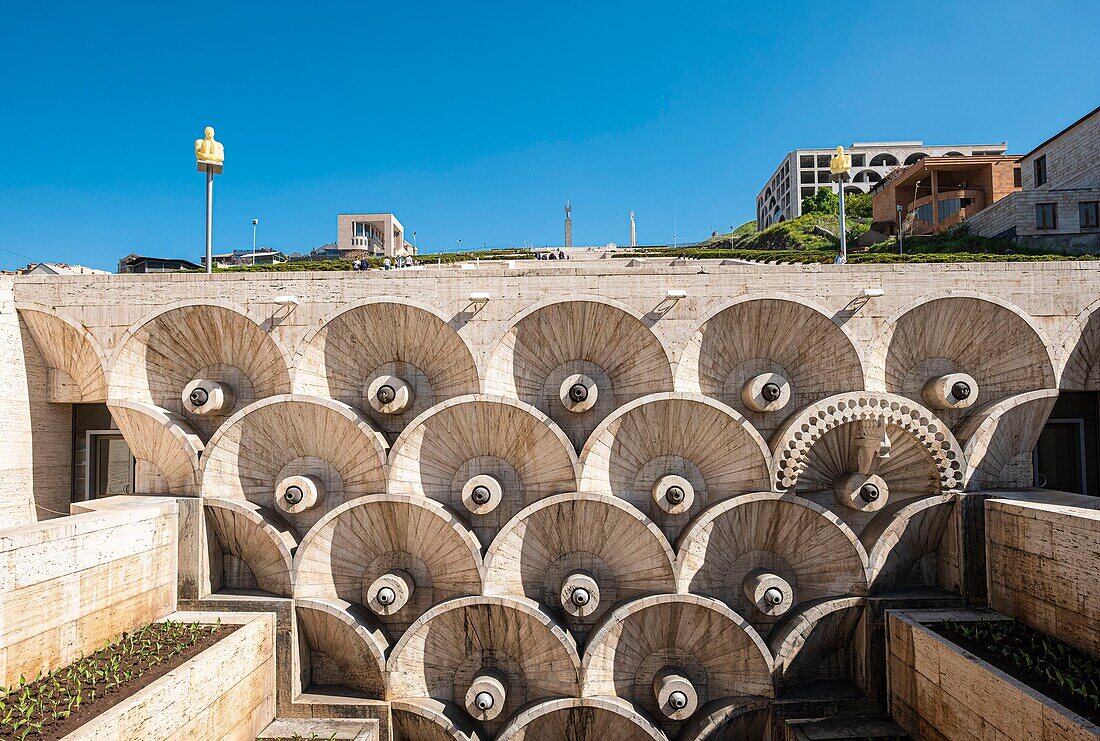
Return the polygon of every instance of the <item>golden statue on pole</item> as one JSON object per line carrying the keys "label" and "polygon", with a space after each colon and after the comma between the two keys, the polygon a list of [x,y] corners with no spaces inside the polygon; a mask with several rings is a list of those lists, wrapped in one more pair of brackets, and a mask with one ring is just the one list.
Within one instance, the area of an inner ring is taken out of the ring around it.
{"label": "golden statue on pole", "polygon": [[224,162],[224,148],[222,144],[214,139],[215,132],[213,127],[207,126],[204,133],[204,138],[195,140],[195,153],[197,161],[204,163],[211,163],[220,164]]}
{"label": "golden statue on pole", "polygon": [[836,154],[830,159],[830,169],[833,176],[836,177],[847,175],[852,167],[852,160],[851,155],[845,154],[842,146],[836,147]]}

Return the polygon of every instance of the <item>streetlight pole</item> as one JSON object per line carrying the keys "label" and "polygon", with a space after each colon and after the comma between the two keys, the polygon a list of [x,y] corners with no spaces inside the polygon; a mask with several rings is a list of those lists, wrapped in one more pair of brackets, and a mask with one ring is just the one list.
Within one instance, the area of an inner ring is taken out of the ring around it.
{"label": "streetlight pole", "polygon": [[253,218],[252,221],[252,264],[254,267],[256,256],[256,239],[258,222],[258,218]]}
{"label": "streetlight pole", "polygon": [[898,235],[899,255],[904,254],[903,247],[903,208],[901,204],[897,204],[896,208],[898,216]]}

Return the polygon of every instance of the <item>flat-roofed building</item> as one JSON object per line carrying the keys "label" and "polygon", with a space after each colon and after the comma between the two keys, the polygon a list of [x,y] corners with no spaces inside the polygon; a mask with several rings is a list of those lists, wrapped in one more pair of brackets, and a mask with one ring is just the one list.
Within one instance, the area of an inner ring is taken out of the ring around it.
{"label": "flat-roofed building", "polygon": [[909,215],[913,215],[911,231],[915,234],[930,234],[952,227],[1020,188],[1020,170],[1016,156],[1000,155],[995,156],[947,157],[924,158],[916,163],[892,172],[872,190],[873,204],[873,230],[888,235],[897,234],[899,225],[905,223]]}
{"label": "flat-roofed building", "polygon": [[972,234],[1012,238],[1025,245],[1075,252],[1100,252],[1100,108],[1096,108],[1019,159],[1022,190],[1001,200],[994,207],[966,220]]}
{"label": "flat-roofed building", "polygon": [[[756,206],[757,227],[761,229],[801,215],[801,201],[823,187],[835,190],[836,186],[831,179],[829,160],[835,153],[835,148],[796,149],[786,155],[757,197]],[[896,168],[913,164],[926,157],[950,157],[1004,155],[1008,144],[926,145],[920,140],[878,142],[854,142],[846,151],[852,158],[851,180],[845,184],[845,193],[868,193],[874,185]]]}
{"label": "flat-roofed building", "polygon": [[341,253],[366,252],[373,256],[392,257],[415,254],[415,248],[404,240],[404,227],[392,213],[371,213],[367,214],[338,214],[336,249]]}

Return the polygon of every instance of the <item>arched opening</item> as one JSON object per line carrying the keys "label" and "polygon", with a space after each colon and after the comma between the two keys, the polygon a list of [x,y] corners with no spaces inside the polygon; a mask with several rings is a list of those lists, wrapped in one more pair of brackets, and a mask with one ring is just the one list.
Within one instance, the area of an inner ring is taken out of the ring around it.
{"label": "arched opening", "polygon": [[871,159],[870,166],[875,167],[897,166],[899,163],[897,158],[891,154],[887,153],[883,153],[877,155]]}
{"label": "arched opening", "polygon": [[925,153],[918,152],[912,154],[905,159],[904,164],[908,166],[909,165],[914,164],[929,156]]}

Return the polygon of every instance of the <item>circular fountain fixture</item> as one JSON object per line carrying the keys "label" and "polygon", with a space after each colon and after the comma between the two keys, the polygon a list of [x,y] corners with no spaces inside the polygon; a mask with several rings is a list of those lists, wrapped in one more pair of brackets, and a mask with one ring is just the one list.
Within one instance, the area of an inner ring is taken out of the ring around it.
{"label": "circular fountain fixture", "polygon": [[883,479],[876,474],[869,474],[853,473],[840,477],[834,486],[834,494],[838,503],[846,507],[863,512],[874,512],[885,506],[889,498],[889,487]]}
{"label": "circular fountain fixture", "polygon": [[481,515],[490,513],[500,504],[503,494],[503,490],[499,481],[491,475],[481,474],[470,478],[463,487],[461,495],[462,502],[468,511],[474,514]]}
{"label": "circular fountain fixture", "polygon": [[318,477],[310,475],[298,475],[286,477],[276,487],[274,500],[277,508],[286,513],[293,514],[305,511],[313,507],[323,499],[325,490],[323,481]]}
{"label": "circular fountain fixture", "polygon": [[204,379],[196,379],[189,382],[182,392],[182,401],[184,409],[191,414],[216,416],[226,414],[232,409],[234,402],[234,395],[230,386],[222,382]]}
{"label": "circular fountain fixture", "polygon": [[484,667],[473,679],[465,695],[465,705],[468,713],[476,720],[482,721],[491,720],[499,716],[503,710],[507,699],[507,680],[504,674],[494,669]]}
{"label": "circular fountain fixture", "polygon": [[780,411],[789,403],[791,396],[791,386],[785,377],[778,373],[764,373],[749,378],[742,387],[741,396],[743,403],[752,411],[760,413]]}
{"label": "circular fountain fixture", "polygon": [[590,616],[598,609],[600,602],[600,591],[597,583],[591,574],[583,571],[576,571],[571,573],[563,580],[559,595],[562,606],[569,615],[579,618]]}
{"label": "circular fountain fixture", "polygon": [[402,570],[392,569],[369,583],[364,591],[364,602],[371,611],[380,616],[388,616],[400,611],[409,601],[415,591],[415,584],[410,574]]}
{"label": "circular fountain fixture", "polygon": [[414,400],[414,392],[411,386],[402,378],[392,375],[380,375],[369,382],[364,393],[364,397],[371,409],[381,414],[394,415],[405,413],[411,408]]}
{"label": "circular fountain fixture", "polygon": [[756,608],[759,612],[770,617],[777,617],[786,613],[794,605],[794,595],[792,586],[782,577],[772,571],[762,568],[751,570],[746,576],[743,582],[743,591],[745,596]]}
{"label": "circular fountain fixture", "polygon": [[598,389],[594,380],[588,376],[579,373],[567,376],[563,381],[559,389],[559,397],[561,402],[566,409],[573,413],[580,413],[590,410],[595,404],[598,397]]}
{"label": "circular fountain fixture", "polygon": [[931,407],[938,410],[961,409],[971,406],[976,402],[979,394],[979,386],[973,377],[965,373],[951,373],[930,379],[924,386],[922,390],[922,399]]}
{"label": "circular fountain fixture", "polygon": [[654,502],[665,512],[669,514],[681,514],[689,510],[693,504],[695,492],[693,486],[686,478],[672,474],[667,474],[657,479],[654,483],[651,491]]}
{"label": "circular fountain fixture", "polygon": [[685,720],[691,716],[699,706],[699,696],[691,681],[679,667],[666,667],[656,674],[653,681],[653,691],[661,712],[667,718],[678,721]]}

